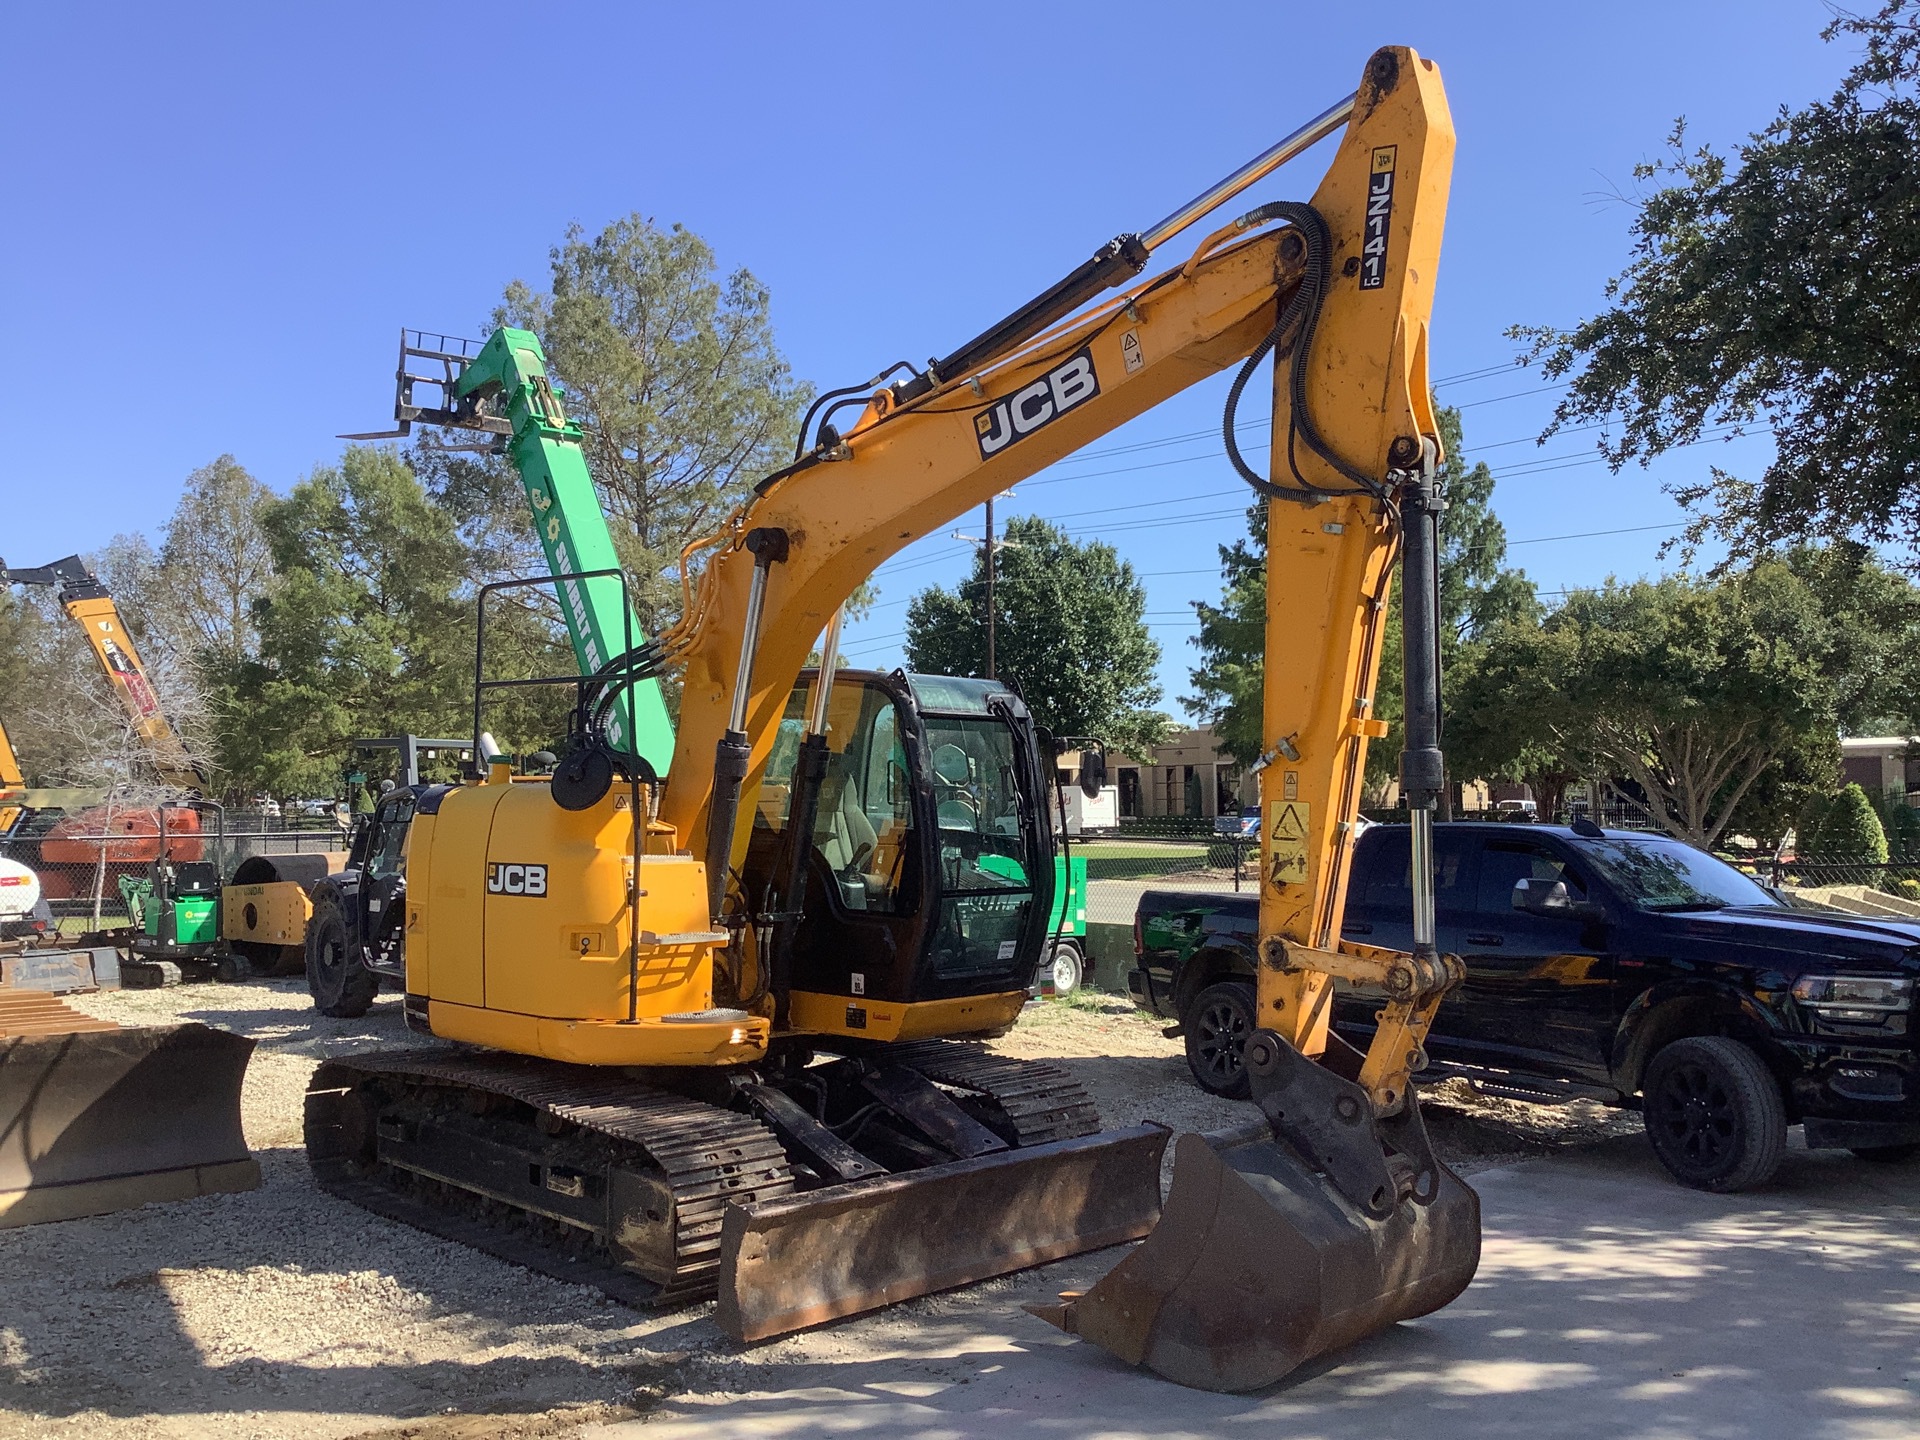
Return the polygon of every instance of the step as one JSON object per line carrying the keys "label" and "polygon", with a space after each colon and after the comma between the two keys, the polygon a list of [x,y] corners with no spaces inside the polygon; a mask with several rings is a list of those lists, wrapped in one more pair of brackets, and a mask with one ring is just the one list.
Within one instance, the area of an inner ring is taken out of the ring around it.
{"label": "step", "polygon": [[107,1031],[120,1028],[115,1022],[98,1019],[84,1014],[46,992],[0,988],[0,1038],[23,1036]]}

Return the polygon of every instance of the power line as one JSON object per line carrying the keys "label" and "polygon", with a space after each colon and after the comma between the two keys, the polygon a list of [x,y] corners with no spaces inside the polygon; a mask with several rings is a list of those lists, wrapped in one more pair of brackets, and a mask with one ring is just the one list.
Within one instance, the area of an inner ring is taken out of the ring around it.
{"label": "power line", "polygon": [[1561,382],[1528,390],[1492,397],[1488,397],[1458,404],[1449,407],[1455,409],[1464,409],[1548,392],[1566,388],[1566,382]]}

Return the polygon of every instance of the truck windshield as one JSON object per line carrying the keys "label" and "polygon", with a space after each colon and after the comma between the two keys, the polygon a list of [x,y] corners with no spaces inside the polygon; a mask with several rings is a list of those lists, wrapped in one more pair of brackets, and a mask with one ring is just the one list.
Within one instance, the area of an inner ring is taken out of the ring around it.
{"label": "truck windshield", "polygon": [[1652,911],[1706,910],[1737,906],[1779,907],[1780,902],[1749,877],[1709,854],[1668,838],[1610,838],[1582,843],[1581,851],[1637,909]]}

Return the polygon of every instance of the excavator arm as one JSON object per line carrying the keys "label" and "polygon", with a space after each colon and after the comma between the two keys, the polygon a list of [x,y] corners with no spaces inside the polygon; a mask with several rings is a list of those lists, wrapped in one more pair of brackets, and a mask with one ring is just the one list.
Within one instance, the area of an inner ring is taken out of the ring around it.
{"label": "excavator arm", "polygon": [[[1279,346],[1288,354],[1275,368],[1269,523],[1265,794],[1268,838],[1261,923],[1272,959],[1262,978],[1262,1009],[1294,1046],[1312,1055],[1325,1049],[1329,965],[1349,979],[1382,967],[1378,959],[1338,954],[1336,934],[1367,743],[1386,729],[1371,713],[1388,579],[1407,525],[1407,503],[1440,458],[1427,375],[1428,328],[1454,139],[1437,71],[1408,50],[1385,49],[1371,61],[1339,151],[1309,206],[1263,206],[1206,238],[1185,262],[1132,285],[1107,303],[1012,345],[1005,354],[921,392],[914,382],[877,392],[857,422],[797,466],[770,479],[716,539],[682,622],[657,648],[684,666],[676,777],[709,774],[740,707],[752,774],[759,772],[807,652],[851,591],[887,558],[995,494],[1205,378]],[[661,812],[697,854],[718,852],[737,865],[746,837],[733,833],[724,786],[678,783],[666,788]],[[1404,1093],[1406,1052],[1418,1049],[1421,1018],[1412,1011],[1368,1072],[1377,1105],[1390,1110]]]}
{"label": "excavator arm", "polygon": [[82,628],[93,654],[125,710],[135,732],[146,745],[148,756],[162,784],[184,792],[199,793],[207,784],[157,698],[138,653],[108,589],[91,572],[79,556],[70,556],[45,567],[8,569],[0,560],[0,583],[51,586],[64,612]]}

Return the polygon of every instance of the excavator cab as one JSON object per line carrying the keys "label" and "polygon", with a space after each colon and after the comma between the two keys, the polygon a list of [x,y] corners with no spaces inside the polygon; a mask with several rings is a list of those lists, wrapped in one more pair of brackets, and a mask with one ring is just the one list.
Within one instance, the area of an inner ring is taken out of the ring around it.
{"label": "excavator cab", "polygon": [[832,687],[826,764],[811,806],[796,807],[796,785],[808,783],[800,762],[809,696],[818,676],[808,670],[796,686],[773,746],[752,818],[742,893],[754,899],[777,891],[797,807],[814,814],[791,962],[793,988],[805,992],[900,1004],[1024,990],[1045,943],[1054,879],[1048,783],[1041,769],[1036,728],[1024,704],[1003,682],[840,670]]}

